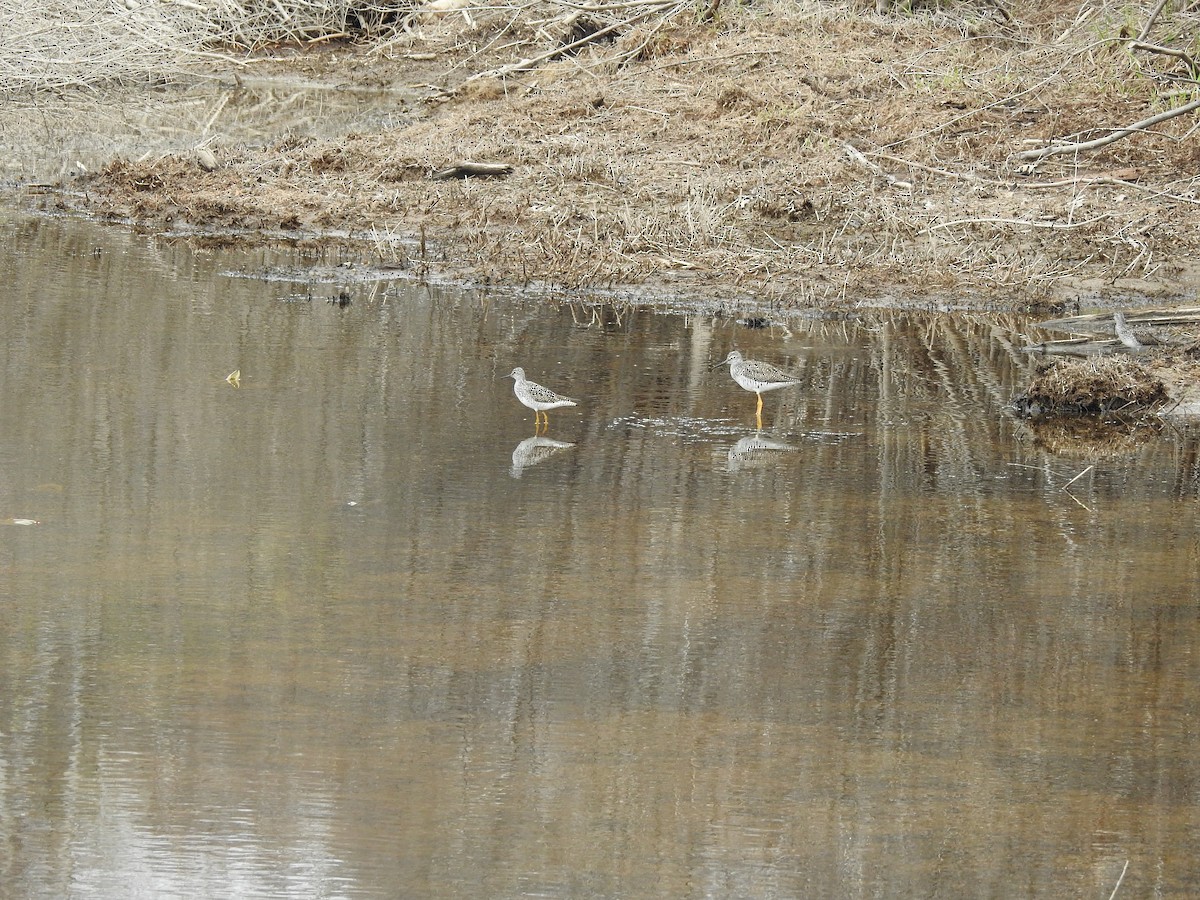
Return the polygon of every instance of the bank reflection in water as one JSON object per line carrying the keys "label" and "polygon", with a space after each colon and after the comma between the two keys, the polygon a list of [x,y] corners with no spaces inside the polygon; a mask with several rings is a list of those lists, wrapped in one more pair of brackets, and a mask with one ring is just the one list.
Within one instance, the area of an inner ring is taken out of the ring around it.
{"label": "bank reflection in water", "polygon": [[[1197,458],[1194,437],[1181,430],[1084,462],[1047,453],[1003,412],[1028,363],[1011,343],[1018,322],[867,313],[851,323],[788,322],[788,329],[741,329],[727,319],[626,312],[609,328],[550,303],[391,284],[331,287],[318,279],[342,260],[222,254],[64,222],[10,223],[0,417],[0,517],[38,518],[41,526],[0,528],[0,832],[0,895],[117,895],[126,885],[154,895],[523,896],[1095,895],[1111,889],[1128,859],[1122,894],[1186,893],[1197,879],[1198,789],[1192,702],[1197,686]],[[528,359],[582,406],[551,424],[552,456],[542,461],[502,374]],[[744,392],[709,366],[735,347],[800,373],[802,385],[774,395],[759,436]],[[309,263],[326,264],[301,285],[227,275]],[[320,299],[345,288],[354,296],[344,309]],[[240,368],[240,391],[222,380]]]}

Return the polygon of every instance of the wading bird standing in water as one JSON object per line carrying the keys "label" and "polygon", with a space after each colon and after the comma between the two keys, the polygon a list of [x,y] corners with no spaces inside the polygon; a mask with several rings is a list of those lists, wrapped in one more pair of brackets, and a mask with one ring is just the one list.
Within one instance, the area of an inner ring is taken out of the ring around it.
{"label": "wading bird standing in water", "polygon": [[795,376],[770,364],[755,360],[745,359],[740,351],[734,350],[718,365],[728,365],[733,379],[744,390],[756,393],[758,397],[756,416],[758,428],[762,427],[761,415],[763,403],[762,393],[799,384],[800,380]]}
{"label": "wading bird standing in water", "polygon": [[527,407],[535,411],[535,435],[538,430],[540,422],[544,421],[544,426],[548,429],[548,419],[547,410],[577,405],[576,401],[561,395],[537,383],[528,380],[522,367],[515,367],[508,377],[514,378],[514,393],[518,400]]}

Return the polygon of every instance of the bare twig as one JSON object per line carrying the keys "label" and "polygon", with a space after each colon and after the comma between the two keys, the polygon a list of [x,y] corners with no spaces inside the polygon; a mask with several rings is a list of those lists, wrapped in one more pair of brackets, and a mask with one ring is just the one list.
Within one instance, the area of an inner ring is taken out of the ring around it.
{"label": "bare twig", "polygon": [[1138,41],[1144,41],[1148,36],[1154,25],[1157,18],[1167,3],[1167,0],[1160,0],[1149,16],[1138,37]]}
{"label": "bare twig", "polygon": [[486,163],[463,161],[447,168],[436,171],[430,175],[431,180],[463,179],[471,177],[492,178],[501,177],[511,174],[514,166],[506,163]]}
{"label": "bare twig", "polygon": [[536,56],[520,60],[491,71],[479,73],[466,80],[468,81],[489,77],[501,77],[529,70],[544,62],[572,52],[598,39],[606,36],[618,30],[636,23],[647,17],[675,5],[675,0],[665,0],[661,2],[649,4],[638,13],[620,21],[608,25],[567,44],[555,47]]}
{"label": "bare twig", "polygon": [[1173,48],[1147,43],[1140,40],[1129,43],[1129,49],[1147,51],[1179,59],[1187,65],[1192,78],[1196,78],[1199,71],[1194,59],[1184,51]]}
{"label": "bare twig", "polygon": [[1017,158],[1028,160],[1040,160],[1049,156],[1064,153],[1074,153],[1093,150],[1115,142],[1130,135],[1147,129],[1169,119],[1200,109],[1200,100],[1196,100],[1184,105],[1168,110],[1115,131],[1103,137],[1091,141],[1056,144],[1045,148],[1020,152],[1016,154]]}
{"label": "bare twig", "polygon": [[1076,481],[1094,469],[1094,465],[1089,465],[1062,486],[1061,491],[1065,491]]}
{"label": "bare twig", "polygon": [[1057,181],[1022,184],[1025,189],[1048,189],[1066,187],[1101,186],[1108,186],[1119,187],[1144,192],[1174,202],[1196,205],[1200,205],[1200,199],[1189,197],[1130,181],[1109,176],[1065,178]]}
{"label": "bare twig", "polygon": [[989,0],[990,4],[995,8],[1001,17],[1005,24],[1010,24],[1014,21],[1012,16],[999,0]]}
{"label": "bare twig", "polygon": [[879,166],[868,159],[847,141],[844,145],[849,156],[856,162],[887,181],[891,186],[906,190],[912,190],[912,182],[899,180],[886,172]]}
{"label": "bare twig", "polygon": [[963,225],[984,224],[1015,225],[1054,230],[1068,230],[1086,226],[1110,217],[1112,213],[1104,213],[1100,215],[1084,221],[1068,223],[1048,222],[1038,222],[1030,220],[993,217],[966,218],[933,224],[919,233],[930,233],[936,230]]}
{"label": "bare twig", "polygon": [[1095,511],[1093,509],[1085,504],[1081,501],[1073,494],[1069,491],[1065,491],[1071,499],[1075,501],[1080,507],[1084,509],[1090,513]]}
{"label": "bare twig", "polygon": [[1114,900],[1124,878],[1130,861],[1126,860],[1121,873],[1113,890],[1110,895],[1109,900]]}
{"label": "bare twig", "polygon": [[901,157],[881,152],[875,151],[871,155],[915,169],[933,174],[956,179],[997,185],[1009,183],[1005,181],[980,178],[974,171],[959,172],[930,166]]}

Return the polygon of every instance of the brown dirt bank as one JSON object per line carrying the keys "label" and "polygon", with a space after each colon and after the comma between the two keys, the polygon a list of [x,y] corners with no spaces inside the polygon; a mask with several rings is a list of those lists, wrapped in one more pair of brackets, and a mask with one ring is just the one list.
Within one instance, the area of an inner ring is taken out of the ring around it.
{"label": "brown dirt bank", "polygon": [[[1197,113],[1179,116],[1097,150],[1052,156],[1034,165],[1016,155],[1056,138],[1089,138],[1185,102],[1176,59],[1128,50],[1129,22],[1116,13],[1082,16],[1080,3],[1008,2],[1009,23],[988,3],[957,3],[948,14],[878,16],[841,4],[717,7],[716,19],[702,24],[693,11],[615,31],[615,39],[507,76],[481,75],[553,45],[533,27],[496,14],[426,20],[407,38],[382,47],[323,46],[254,62],[257,69],[341,82],[416,85],[420,99],[399,112],[400,125],[329,141],[279,136],[260,147],[209,142],[219,165],[207,172],[192,155],[115,162],[81,183],[82,190],[45,201],[156,227],[341,233],[375,246],[382,260],[468,280],[547,283],[569,287],[631,284],[781,307],[825,307],[858,302],[947,304],[976,309],[1100,302],[1117,295],[1153,297],[1160,304],[1195,295],[1200,237]],[[434,180],[431,174],[464,160],[509,163],[507,177]]]}

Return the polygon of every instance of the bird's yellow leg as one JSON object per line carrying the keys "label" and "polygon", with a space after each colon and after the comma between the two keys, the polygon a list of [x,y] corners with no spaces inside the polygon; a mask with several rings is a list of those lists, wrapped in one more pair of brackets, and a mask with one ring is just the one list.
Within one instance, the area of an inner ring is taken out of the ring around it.
{"label": "bird's yellow leg", "polygon": [[763,426],[762,424],[761,411],[761,406],[759,410],[756,414],[756,427],[758,431],[761,431]]}

